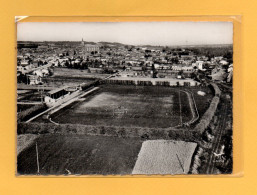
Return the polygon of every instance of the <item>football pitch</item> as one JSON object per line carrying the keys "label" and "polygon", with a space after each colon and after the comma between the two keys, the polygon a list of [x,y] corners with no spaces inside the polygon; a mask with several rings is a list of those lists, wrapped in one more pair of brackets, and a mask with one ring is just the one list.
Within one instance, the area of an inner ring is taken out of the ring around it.
{"label": "football pitch", "polygon": [[61,110],[51,115],[51,119],[57,123],[66,124],[79,124],[90,125],[111,126],[134,127],[165,128],[177,126],[190,120],[192,116],[187,95],[178,89],[158,86],[150,87],[152,86],[138,86],[104,85],[97,92],[77,101]]}

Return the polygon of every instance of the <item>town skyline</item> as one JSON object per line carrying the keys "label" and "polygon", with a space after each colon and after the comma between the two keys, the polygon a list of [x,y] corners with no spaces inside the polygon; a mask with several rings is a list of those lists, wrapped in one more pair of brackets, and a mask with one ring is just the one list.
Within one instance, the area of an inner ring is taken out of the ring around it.
{"label": "town skyline", "polygon": [[[101,41],[97,42],[87,41],[83,39],[83,42],[84,40],[85,44],[89,44],[93,43],[98,44],[104,43],[109,44],[118,44],[132,46],[145,47],[143,46],[158,47],[189,47],[208,46],[233,46],[233,43],[229,43],[221,44],[223,43],[217,44],[199,44],[183,45],[148,45],[143,45],[137,44],[139,45],[133,45],[117,42],[111,42]],[[65,40],[61,41],[16,41],[20,43],[23,42],[40,43],[42,43],[47,42],[45,43],[66,42],[72,42],[76,43],[77,42],[81,42],[81,40],[72,41],[68,41]]]}
{"label": "town skyline", "polygon": [[104,23],[88,22],[78,23],[18,23],[17,28],[17,41],[24,41],[38,42],[47,41],[82,41],[82,37],[85,42],[94,42],[96,43],[101,42],[118,43],[130,45],[172,46],[208,45],[233,44],[233,24],[230,22],[112,22]]}

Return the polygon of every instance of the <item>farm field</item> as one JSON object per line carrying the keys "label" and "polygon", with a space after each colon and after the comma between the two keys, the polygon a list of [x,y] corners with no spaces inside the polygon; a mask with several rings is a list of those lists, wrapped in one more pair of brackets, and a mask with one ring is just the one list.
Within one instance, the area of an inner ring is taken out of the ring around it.
{"label": "farm field", "polygon": [[[61,123],[81,124],[90,125],[116,126],[133,127],[167,128],[180,125],[180,109],[182,114],[182,122],[185,122],[191,119],[192,115],[188,101],[187,96],[184,92],[180,92],[180,94],[178,89],[163,87],[130,86],[106,85],[101,87],[99,91],[85,98],[85,100],[78,101],[51,115],[51,119],[56,122]],[[180,95],[181,109],[179,102],[179,97]]]}
{"label": "farm field", "polygon": [[43,85],[47,87],[55,87],[55,88],[67,86],[72,87],[77,86],[82,83],[88,83],[94,81],[95,79],[76,78],[64,77],[46,77],[42,79],[44,83]]}
{"label": "farm field", "polygon": [[32,144],[33,144],[34,140],[38,137],[38,135],[32,134],[20,134],[22,135],[18,135],[17,138],[17,155],[21,154],[19,153],[21,152],[27,148]]}
{"label": "farm field", "polygon": [[65,78],[84,78],[93,79],[100,78],[104,78],[110,75],[110,74],[91,73],[88,73],[88,70],[71,69],[67,68],[62,68],[56,67],[58,68],[54,68],[54,75],[51,77],[62,78],[60,77]]}
{"label": "farm field", "polygon": [[150,140],[143,142],[142,147],[138,156],[138,160],[137,160],[134,168],[132,174],[187,174],[189,170],[191,162],[191,159],[197,145],[196,143],[180,141],[162,140]]}
{"label": "farm field", "polygon": [[[104,174],[102,175],[111,174],[131,174],[133,168],[137,158],[138,153],[141,147],[142,141],[138,138],[125,138],[98,136],[74,135],[61,135],[45,134],[39,136],[36,140],[38,147],[40,174],[49,174],[53,175],[58,174],[68,174],[68,169],[73,174]],[[35,142],[33,144],[18,155],[17,166],[17,170],[19,174],[37,174],[36,147]]]}
{"label": "farm field", "polygon": [[44,99],[43,98],[49,90],[41,89],[31,89],[27,90],[18,90],[17,93],[17,101],[22,102],[40,102]]}
{"label": "farm field", "polygon": [[18,113],[26,110],[34,106],[33,104],[17,104],[17,111]]}

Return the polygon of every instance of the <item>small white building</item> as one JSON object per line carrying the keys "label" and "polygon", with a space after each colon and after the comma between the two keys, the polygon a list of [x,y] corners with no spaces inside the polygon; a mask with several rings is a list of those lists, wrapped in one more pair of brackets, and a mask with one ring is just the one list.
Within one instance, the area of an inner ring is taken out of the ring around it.
{"label": "small white building", "polygon": [[42,84],[42,80],[41,76],[35,75],[28,75],[28,78],[30,82],[28,83],[31,85],[35,85]]}
{"label": "small white building", "polygon": [[37,70],[33,72],[33,74],[38,76],[43,77],[43,74],[41,70]]}
{"label": "small white building", "polygon": [[203,67],[204,61],[196,61],[196,65],[199,70],[203,70]]}
{"label": "small white building", "polygon": [[24,74],[30,70],[31,69],[35,67],[31,64],[25,63],[27,64],[24,63],[18,66],[17,67],[17,71],[22,72]]}
{"label": "small white building", "polygon": [[88,52],[97,51],[98,52],[100,50],[100,46],[99,45],[87,44],[86,44],[84,48],[86,49],[84,50]]}
{"label": "small white building", "polygon": [[219,63],[222,65],[228,65],[228,62],[224,60],[221,60]]}
{"label": "small white building", "polygon": [[68,87],[61,87],[63,88],[59,88],[48,92],[45,97],[44,100],[46,104],[50,104],[48,103],[52,104],[58,101],[58,99],[61,99],[62,98],[69,93],[67,90],[64,90]]}

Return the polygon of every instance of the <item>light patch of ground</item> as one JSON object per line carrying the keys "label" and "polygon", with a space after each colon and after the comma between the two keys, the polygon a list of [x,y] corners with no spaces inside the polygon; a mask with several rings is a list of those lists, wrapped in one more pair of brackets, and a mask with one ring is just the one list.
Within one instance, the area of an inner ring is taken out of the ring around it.
{"label": "light patch of ground", "polygon": [[189,170],[191,162],[192,156],[194,152],[197,145],[196,143],[180,141],[162,140],[149,140],[144,142],[143,143],[141,149],[139,153],[138,158],[134,167],[132,174],[173,174],[171,175],[178,174],[187,174]]}
{"label": "light patch of ground", "polygon": [[81,105],[80,105],[79,109],[75,110],[77,111],[75,112],[82,111],[83,113],[84,109],[91,107],[89,108],[97,108],[107,106],[114,106],[119,104],[119,102],[117,102],[117,96],[111,94],[111,93],[104,92],[100,94],[102,95],[98,95],[93,98],[89,101],[84,103]]}
{"label": "light patch of ground", "polygon": [[104,78],[108,76],[110,76],[110,74],[104,74],[92,73],[88,73],[88,70],[71,69],[67,68],[60,68],[56,67],[58,68],[54,68],[54,75],[51,77],[69,77],[73,78],[71,77],[82,78]]}
{"label": "light patch of ground", "polygon": [[33,144],[34,140],[39,137],[39,135],[31,134],[20,134],[22,135],[18,135],[17,138],[17,157],[20,153],[21,152],[27,148],[32,144]]}
{"label": "light patch of ground", "polygon": [[117,108],[127,107],[125,109],[129,109],[128,103],[133,105],[141,101],[141,107],[144,103],[145,104],[154,103],[156,100],[164,102],[162,106],[166,108],[170,108],[173,103],[173,97],[172,95],[167,97],[154,97],[155,99],[139,94],[135,94],[131,95],[132,94],[120,95],[107,92],[101,92],[103,93],[97,95],[90,100],[91,101],[84,102],[78,107],[74,110],[74,113],[83,113],[87,112],[87,109],[94,108],[103,108],[110,109],[110,107]]}

